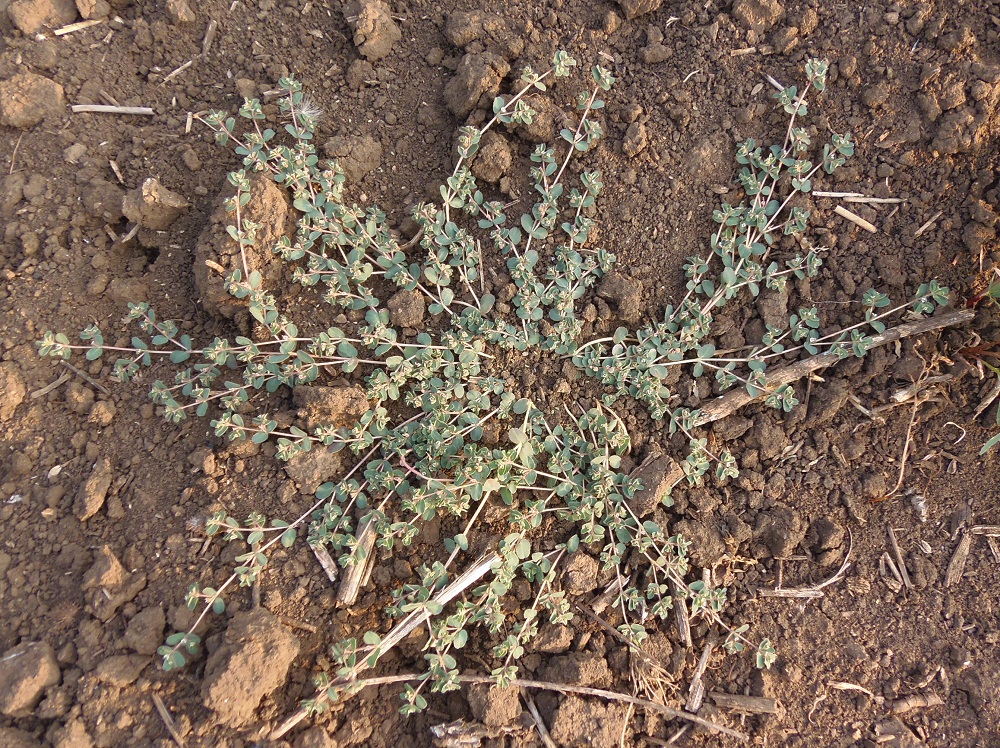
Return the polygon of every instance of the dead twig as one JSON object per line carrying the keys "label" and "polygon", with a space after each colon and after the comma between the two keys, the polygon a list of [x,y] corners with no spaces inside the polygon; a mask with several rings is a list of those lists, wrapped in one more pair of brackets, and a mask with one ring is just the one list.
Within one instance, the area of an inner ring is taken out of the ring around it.
{"label": "dead twig", "polygon": [[938,219],[942,216],[944,212],[943,210],[938,210],[935,214],[916,230],[914,234],[914,238],[917,238],[931,228]]}
{"label": "dead twig", "polygon": [[60,361],[61,365],[89,383],[89,384],[102,393],[107,396],[111,395],[111,391],[95,380],[86,373],[66,361]]}
{"label": "dead twig", "polygon": [[70,379],[72,375],[68,372],[64,372],[57,380],[29,394],[30,399],[36,399],[45,395],[51,392]]}
{"label": "dead twig", "polygon": [[654,660],[646,653],[626,638],[623,634],[602,618],[582,604],[577,604],[575,607],[582,613],[596,623],[609,634],[616,638],[629,647],[630,652],[635,653],[652,672],[655,675],[659,677],[668,678],[667,674],[663,667]]}
{"label": "dead twig", "polygon": [[196,59],[194,58],[189,60],[178,67],[165,76],[160,85],[161,87],[178,76],[193,65]]}
{"label": "dead twig", "polygon": [[989,537],[1000,537],[1000,525],[977,525],[969,528],[969,533],[976,535],[981,535]]}
{"label": "dead twig", "polygon": [[901,714],[916,709],[926,708],[943,705],[945,703],[943,699],[935,693],[927,694],[914,694],[897,700],[892,703],[890,707],[891,714]]}
{"label": "dead twig", "polygon": [[543,745],[547,748],[558,748],[557,744],[553,741],[539,712],[533,698],[528,691],[522,689],[522,696],[538,732]]}
{"label": "dead twig", "polygon": [[716,644],[714,637],[710,637],[703,650],[691,679],[688,698],[685,704],[685,710],[692,713],[697,713],[701,708],[705,695],[706,691],[703,680],[704,673],[707,669],[709,658]]}
{"label": "dead twig", "polygon": [[155,111],[150,107],[115,106],[107,105],[82,104],[80,105],[72,105],[70,110],[74,113],[105,113],[127,115],[142,115],[151,116],[155,115]]}
{"label": "dead twig", "polygon": [[67,25],[53,31],[53,34],[58,37],[95,26],[104,23],[104,19],[90,19]]}
{"label": "dead twig", "polygon": [[681,643],[685,648],[691,648],[692,644],[692,639],[688,612],[685,593],[673,582],[673,606],[676,622]]}
{"label": "dead twig", "polygon": [[871,233],[877,233],[877,228],[871,223],[854,213],[839,205],[834,208],[834,212],[865,230]]}
{"label": "dead twig", "polygon": [[165,725],[171,737],[179,748],[185,748],[185,741],[177,729],[176,724],[159,695],[155,692],[151,694],[153,703],[158,713]]}
{"label": "dead twig", "polygon": [[896,558],[897,566],[902,582],[906,589],[913,589],[913,585],[909,577],[904,560],[897,542],[893,528],[887,525],[887,532],[891,548]]}
{"label": "dead twig", "polygon": [[719,692],[710,692],[708,695],[718,707],[738,711],[755,714],[777,714],[777,703],[775,699],[763,697],[756,697],[737,694],[731,694]]}
{"label": "dead twig", "polygon": [[22,131],[19,136],[12,152],[9,170],[7,175],[13,174],[18,150],[20,146],[22,140],[24,136],[24,132]]}
{"label": "dead twig", "polygon": [[286,626],[304,631],[313,634],[317,633],[317,628],[311,624],[293,619],[287,616],[279,616],[279,620]]}
{"label": "dead twig", "polygon": [[[913,406],[907,427],[900,464],[899,474],[895,485],[883,497],[871,500],[877,502],[891,498],[899,491],[904,482],[907,461],[912,441],[912,432],[920,403],[919,391],[929,370],[926,365],[917,381],[913,382]],[[905,582],[905,568],[903,572]],[[892,540],[895,545],[895,540],[893,536]],[[911,586],[907,584],[907,589]]]}
{"label": "dead twig", "polygon": [[218,23],[214,18],[208,23],[202,44],[201,51],[202,56],[206,56],[210,49],[215,38],[218,27]]}
{"label": "dead twig", "polygon": [[1000,377],[999,377],[990,391],[981,401],[979,405],[974,412],[973,419],[978,419],[1000,394]]}
{"label": "dead twig", "polygon": [[813,191],[811,194],[816,197],[840,198],[849,203],[891,204],[901,204],[907,202],[903,198],[881,198],[868,196],[862,193],[848,192]]}
{"label": "dead twig", "polygon": [[822,590],[843,578],[850,566],[850,558],[853,548],[853,534],[848,530],[849,546],[843,562],[836,572],[828,579],[818,584],[809,587],[783,588],[779,584],[773,589],[759,590],[758,595],[762,597],[787,598],[818,598],[824,596]]}
{"label": "dead twig", "polygon": [[965,566],[971,547],[973,535],[968,532],[963,532],[950,561],[947,570],[944,582],[944,587],[950,587],[961,579],[964,572]]}
{"label": "dead twig", "polygon": [[348,567],[345,572],[338,591],[336,601],[338,606],[345,607],[352,605],[356,602],[359,593],[369,577],[375,561],[374,547],[377,536],[373,522],[369,521],[357,535],[358,549],[363,549],[363,559],[361,563]]}
{"label": "dead twig", "polygon": [[847,682],[840,682],[832,681],[827,683],[828,686],[837,690],[846,691],[857,691],[863,693],[876,700],[879,698],[872,692],[870,690],[859,685]]}
{"label": "dead twig", "polygon": [[337,564],[324,546],[310,544],[309,547],[313,553],[327,577],[331,583],[336,583],[339,573],[339,568]]}
{"label": "dead twig", "polygon": [[[871,338],[872,349],[908,337],[967,323],[975,317],[975,310],[959,310],[953,312],[901,324]],[[791,383],[813,372],[838,363],[841,359],[833,353],[824,353],[807,358],[788,365],[768,370],[767,379],[768,387],[772,390]],[[693,426],[702,426],[724,418],[737,410],[758,399],[763,399],[767,393],[761,392],[755,398],[744,389],[731,391],[704,406],[694,421]]]}

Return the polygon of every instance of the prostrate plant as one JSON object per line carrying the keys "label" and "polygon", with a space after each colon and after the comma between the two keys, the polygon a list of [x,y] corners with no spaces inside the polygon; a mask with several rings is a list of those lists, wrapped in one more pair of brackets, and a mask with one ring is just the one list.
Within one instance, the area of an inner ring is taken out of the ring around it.
{"label": "prostrate plant", "polygon": [[[850,134],[832,135],[816,165],[807,158],[813,145],[806,129],[795,124],[807,113],[806,97],[810,90],[825,91],[828,65],[813,58],[806,63],[807,84],[800,93],[794,85],[774,95],[790,117],[783,145],[765,149],[750,138],[738,146],[736,160],[742,167],[737,178],[747,199],[735,207],[724,203],[712,216],[718,227],[711,237],[711,254],[706,258],[690,257],[684,267],[687,293],[677,306],[668,305],[662,322],[645,326],[634,333],[621,326],[612,337],[590,341],[576,350],[573,362],[611,388],[604,401],[610,405],[623,393],[643,401],[653,419],[667,418],[671,435],[679,430],[690,439],[690,453],[684,465],[689,481],[696,485],[711,467],[705,439],[696,439],[690,431],[699,413],[686,408],[671,408],[672,393],[663,383],[672,366],[686,366],[694,377],[713,374],[720,392],[739,384],[753,397],[764,394],[766,404],[787,411],[799,403],[791,384],[769,389],[766,374],[768,364],[802,350],[811,355],[829,351],[841,358],[864,355],[872,345],[869,331],[885,332],[885,320],[909,308],[920,315],[948,302],[948,289],[933,281],[920,287],[913,301],[891,307],[889,297],[872,289],[863,294],[864,321],[824,335],[820,332],[821,316],[817,307],[801,308],[789,317],[787,328],[769,325],[760,343],[744,351],[719,354],[710,338],[713,312],[745,289],[754,298],[764,289],[783,292],[790,278],[816,277],[822,265],[822,248],[811,249],[779,261],[771,258],[782,235],[802,241],[811,212],[792,202],[797,196],[811,192],[814,179],[821,171],[830,175],[855,152]],[[735,458],[727,451],[716,457],[718,479],[736,476]]]}
{"label": "prostrate plant", "polygon": [[[862,356],[868,347],[866,329],[884,330],[883,319],[904,309],[873,290],[864,296],[865,320],[844,330],[822,335],[818,309],[802,309],[748,352],[719,355],[709,338],[713,312],[744,289],[755,296],[762,288],[781,289],[790,277],[814,276],[821,264],[819,252],[772,261],[779,235],[802,236],[809,212],[792,202],[821,170],[830,173],[854,151],[849,136],[835,136],[816,166],[806,159],[811,139],[795,120],[806,113],[806,93],[825,87],[826,63],[807,63],[808,86],[777,95],[791,118],[784,145],[765,150],[749,140],[737,150],[746,202],[716,210],[711,256],[687,262],[687,295],[656,324],[579,345],[582,328],[575,304],[614,265],[614,256],[592,245],[590,211],[603,186],[598,172],[581,172],[578,187],[565,188],[571,158],[592,149],[604,132],[595,117],[614,78],[601,67],[592,68],[593,87],[577,98],[578,124],[561,132],[562,148],[538,146],[531,155],[536,203],[511,224],[502,203],[485,198],[468,167],[485,132],[497,124],[529,123],[535,115],[525,97],[549,78],[567,76],[576,61],[560,51],[545,74],[524,69],[519,92],[495,99],[492,118],[481,128],[461,128],[458,165],[441,190],[441,204],[415,207],[419,252],[408,255],[394,237],[381,210],[345,203],[340,166],[318,160],[313,142],[316,120],[294,78],[279,81],[287,95],[279,103],[293,145],[279,145],[258,100],[247,101],[239,113],[249,126],[239,133],[234,118],[215,112],[205,119],[221,143],[233,142],[244,166],[228,177],[236,192],[226,203],[235,220],[228,233],[241,249],[242,264],[227,277],[228,292],[246,302],[257,325],[253,338],[220,339],[200,349],[172,321],[159,321],[148,304],[132,304],[129,314],[149,339],[134,337],[130,347],[108,346],[94,325],[82,332],[83,345],[72,345],[64,334],[45,333],[40,353],[65,358],[79,348],[92,360],[110,351],[120,354],[114,376],[126,382],[156,357],[190,364],[170,383],[155,381],[150,394],[171,422],[221,408],[212,423],[217,436],[275,442],[284,461],[315,448],[348,449],[359,457],[345,478],[319,486],[314,507],[289,523],[253,514],[243,523],[223,512],[208,521],[206,531],[247,545],[232,576],[218,588],[190,588],[190,607],[222,611],[222,593],[233,584],[252,585],[266,566],[270,548],[291,545],[306,522],[311,547],[330,549],[345,569],[366,564],[371,547],[366,533],[385,554],[414,542],[423,523],[440,514],[456,517],[461,531],[445,539],[442,556],[419,567],[416,580],[395,590],[387,612],[403,620],[386,636],[372,630],[334,645],[335,678],[324,678],[310,708],[320,709],[340,695],[417,623],[428,625],[427,669],[418,685],[405,687],[403,713],[425,707],[424,687],[437,692],[459,688],[456,652],[467,643],[471,626],[483,626],[495,643],[493,678],[502,685],[516,678],[518,661],[543,618],[561,624],[573,616],[564,592],[558,589],[558,565],[584,544],[616,579],[619,634],[634,647],[642,644],[648,626],[671,615],[674,605],[727,631],[726,650],[742,651],[748,626],[731,626],[720,618],[727,590],[692,579],[687,540],[636,514],[633,500],[642,485],[621,469],[630,438],[611,406],[620,395],[635,397],[691,441],[685,469],[692,483],[701,479],[716,456],[719,480],[738,474],[732,454],[711,455],[693,431],[698,412],[678,407],[664,381],[670,367],[683,366],[696,377],[712,372],[723,388],[739,383],[785,411],[797,403],[791,387],[768,390],[766,364],[798,350]],[[295,266],[296,283],[322,289],[324,302],[363,314],[364,321],[302,336],[246,259],[260,229],[241,214],[251,198],[251,172],[267,174],[287,189],[300,216],[294,238],[282,237],[272,251]],[[514,395],[495,369],[491,349],[536,349],[567,357],[606,386],[605,398],[586,411],[545,412],[531,399]],[[267,412],[248,415],[266,392],[316,382],[325,371],[363,372],[371,408],[352,428],[281,429]],[[406,340],[392,325],[380,297],[399,288],[424,295],[435,327]],[[503,258],[515,289],[509,314],[501,314],[483,281],[481,242],[459,222],[472,219]],[[495,547],[476,559],[470,556],[479,519],[490,502],[506,510],[509,531]],[[190,632],[173,634],[161,649],[166,669],[181,666],[200,640]],[[536,596],[516,619],[505,613],[504,599],[519,575],[535,585]],[[920,289],[914,309],[925,313],[948,292],[932,283]],[[776,653],[767,639],[755,646],[758,666],[769,667]]]}

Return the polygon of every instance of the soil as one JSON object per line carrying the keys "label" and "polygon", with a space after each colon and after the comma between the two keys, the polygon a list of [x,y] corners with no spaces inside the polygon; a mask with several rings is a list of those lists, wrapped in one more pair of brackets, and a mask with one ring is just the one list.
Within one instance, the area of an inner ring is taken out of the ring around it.
{"label": "soil", "polygon": [[[381,558],[354,606],[337,609],[335,589],[303,542],[276,554],[261,582],[259,607],[245,588],[199,628],[209,650],[177,673],[160,671],[155,651],[165,635],[193,623],[183,600],[189,583],[218,584],[233,566],[234,549],[204,541],[203,519],[216,509],[289,518],[305,509],[321,464],[288,473],[270,445],[230,444],[214,436],[205,419],[165,424],[145,394],[157,371],[128,386],[111,380],[109,364],[76,360],[72,371],[37,356],[34,341],[50,328],[71,334],[93,321],[124,344],[132,333],[121,321],[128,302],[146,300],[199,341],[236,333],[246,323],[205,276],[204,259],[228,263],[216,212],[227,172],[239,163],[188,113],[237,109],[245,96],[262,96],[291,70],[324,112],[317,141],[346,162],[351,200],[378,203],[405,232],[407,207],[435,196],[451,168],[457,127],[483,122],[493,89],[508,87],[526,62],[539,69],[562,47],[587,65],[601,61],[619,77],[602,119],[608,137],[583,163],[601,168],[607,188],[598,205],[599,242],[619,257],[618,271],[583,301],[588,336],[658,317],[681,289],[683,259],[706,250],[712,208],[739,197],[731,185],[737,141],[781,137],[786,117],[773,106],[766,74],[788,85],[802,80],[803,59],[815,55],[832,61],[829,90],[811,109],[817,132],[852,130],[858,154],[820,188],[904,199],[904,203],[847,205],[878,228],[870,234],[832,212],[839,200],[813,198],[812,236],[830,249],[818,280],[728,310],[719,322],[724,346],[740,345],[768,320],[813,299],[831,326],[853,319],[852,301],[871,285],[904,299],[925,279],[938,277],[960,306],[983,290],[1000,258],[995,232],[1000,181],[1000,4],[994,0],[846,3],[763,0],[421,0],[340,4],[323,0],[109,0],[0,0],[0,165],[2,173],[0,263],[0,746],[166,746],[174,744],[153,701],[163,701],[185,745],[433,746],[431,726],[465,719],[465,745],[542,745],[516,694],[474,688],[431,698],[428,711],[409,720],[398,715],[398,685],[369,689],[270,744],[265,737],[308,696],[332,641],[367,627],[386,630],[381,601],[435,549],[436,522],[406,556]],[[1000,560],[995,539],[967,533],[971,526],[1000,525],[999,453],[977,454],[995,424],[997,404],[974,415],[993,385],[960,350],[978,340],[997,341],[997,309],[981,303],[974,323],[846,361],[797,389],[804,405],[785,415],[754,405],[703,432],[734,450],[742,477],[678,493],[669,519],[694,540],[694,553],[731,591],[725,617],[776,643],[778,660],[760,672],[747,655],[710,655],[705,690],[774,700],[733,702],[709,695],[699,715],[748,733],[753,746],[1000,746]],[[523,676],[632,693],[643,669],[596,621],[578,615],[568,627],[547,627],[523,662]],[[559,746],[665,745],[685,723],[598,699],[536,691],[537,710]],[[525,165],[533,142],[554,136],[581,76],[536,101],[541,114],[531,127],[493,137],[476,172],[512,199],[525,197]],[[650,638],[649,655],[665,673],[665,703],[680,707],[710,632],[696,625],[689,650],[669,625]],[[507,372],[527,393],[590,399],[596,391],[555,361],[511,357]],[[679,457],[682,446],[634,404],[622,403],[639,462],[658,450]],[[885,408],[932,361],[950,380],[929,387],[909,429],[913,402]],[[582,555],[560,583],[581,601],[594,597],[596,563]],[[421,667],[420,641],[406,641],[380,666],[387,674]],[[421,301],[403,295],[388,303],[399,325],[430,325]],[[833,576],[849,554],[847,573],[812,598],[766,597],[767,590],[815,585]],[[70,103],[151,107],[152,115],[72,113]],[[673,742],[679,746],[742,745],[698,727]],[[460,665],[469,673],[492,668],[488,644],[470,645]],[[51,29],[91,16],[102,23],[57,37]],[[901,492],[879,502],[897,483],[908,430],[912,435]],[[893,576],[892,528],[909,584]],[[289,415],[311,402],[278,392]],[[964,568],[951,559],[972,538]],[[687,387],[691,405],[711,393]],[[490,277],[502,303],[505,278]],[[280,197],[265,211],[288,212]]]}

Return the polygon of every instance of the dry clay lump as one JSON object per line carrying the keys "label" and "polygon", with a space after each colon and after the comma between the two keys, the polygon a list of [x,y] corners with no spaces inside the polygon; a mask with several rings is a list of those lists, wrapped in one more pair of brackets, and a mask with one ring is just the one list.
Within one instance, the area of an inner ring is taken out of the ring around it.
{"label": "dry clay lump", "polygon": [[146,178],[140,187],[127,193],[123,202],[122,211],[128,219],[137,223],[143,228],[164,232],[189,205],[182,196],[166,188],[155,178]]}
{"label": "dry clay lump", "polygon": [[47,117],[61,112],[65,104],[63,87],[54,81],[34,73],[27,72],[18,74],[7,80],[0,83],[0,125],[26,129],[37,124]]}
{"label": "dry clay lump", "polygon": [[[227,227],[232,221],[232,215],[225,210],[224,199],[233,195],[233,188],[227,184],[217,202],[217,206],[196,244],[194,268],[195,282],[204,307],[212,314],[232,319],[241,312],[246,313],[248,306],[246,300],[235,299],[225,290],[225,278],[233,269],[242,267],[239,244],[228,234]],[[250,200],[241,210],[241,218],[259,225],[255,245],[245,247],[246,262],[250,272],[257,271],[262,274],[264,288],[277,288],[281,281],[282,262],[271,251],[281,236],[285,235],[294,222],[289,215],[290,206],[284,193],[272,180],[260,174],[250,176]]]}
{"label": "dry clay lump", "polygon": [[11,420],[18,405],[24,400],[26,393],[26,387],[17,365],[12,362],[1,362],[0,367],[0,423]]}
{"label": "dry clay lump", "polygon": [[77,17],[77,6],[74,0],[15,0],[7,8],[8,15],[13,23],[24,35],[29,36],[42,32],[49,28],[58,28],[74,22]]}
{"label": "dry clay lump", "polygon": [[288,671],[300,648],[299,640],[266,609],[259,608],[251,611],[236,614],[230,623],[221,646],[212,653],[207,660],[202,692],[206,707],[214,711],[220,722],[239,729],[251,722],[262,699],[285,683]]}
{"label": "dry clay lump", "polygon": [[630,20],[642,15],[655,11],[662,5],[663,0],[619,0],[619,4],[625,13],[626,18]]}
{"label": "dry clay lump", "polygon": [[343,11],[344,17],[354,34],[353,41],[362,55],[369,60],[376,60],[387,56],[393,47],[402,37],[401,31],[392,17],[389,7],[380,0],[353,0],[344,5]]}
{"label": "dry clay lump", "polygon": [[23,716],[33,709],[41,698],[45,689],[59,683],[61,675],[52,646],[45,642],[24,642],[4,653],[0,659],[0,712],[9,716]]}

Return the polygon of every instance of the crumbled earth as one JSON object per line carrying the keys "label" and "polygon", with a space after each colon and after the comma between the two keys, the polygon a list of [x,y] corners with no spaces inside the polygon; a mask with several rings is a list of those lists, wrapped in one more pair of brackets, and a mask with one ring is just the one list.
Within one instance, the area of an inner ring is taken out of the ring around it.
{"label": "crumbled earth", "polygon": [[[855,321],[859,295],[872,286],[902,301],[932,276],[951,287],[953,303],[978,309],[971,325],[878,349],[796,384],[798,407],[786,414],[755,404],[695,434],[711,449],[733,451],[741,477],[671,490],[672,507],[661,499],[686,445],[627,398],[615,405],[632,434],[634,465],[659,453],[637,511],[694,542],[692,558],[729,591],[724,619],[774,643],[778,656],[770,670],[757,671],[751,654],[709,653],[705,691],[775,700],[773,713],[739,712],[709,697],[698,714],[748,734],[754,746],[990,746],[1000,744],[1000,552],[994,538],[976,533],[960,570],[951,560],[970,526],[1000,526],[1000,456],[978,452],[997,426],[997,403],[980,410],[997,380],[961,349],[997,343],[997,307],[975,301],[1000,268],[1000,34],[997,1],[825,3],[778,0],[366,0],[333,4],[268,0],[0,0],[0,746],[172,746],[152,696],[161,699],[186,745],[256,745],[312,695],[314,676],[334,668],[328,647],[336,639],[391,627],[381,602],[441,553],[441,539],[461,531],[448,518],[431,520],[413,547],[379,554],[355,606],[337,608],[335,588],[304,542],[273,553],[258,589],[227,589],[225,613],[199,620],[184,602],[190,584],[219,585],[244,550],[205,535],[205,519],[217,512],[293,519],[309,510],[315,487],[352,467],[352,453],[317,449],[287,465],[275,459],[275,443],[228,442],[200,418],[168,425],[147,397],[152,379],[174,376],[166,364],[126,385],[111,379],[112,361],[39,359],[33,343],[48,329],[75,334],[94,321],[114,344],[126,346],[136,330],[121,321],[129,302],[147,301],[196,341],[256,334],[247,303],[226,294],[223,281],[240,261],[223,201],[234,193],[225,175],[241,163],[197,119],[212,109],[235,113],[246,96],[261,96],[269,126],[283,130],[271,92],[293,72],[322,114],[315,138],[322,155],[341,160],[349,203],[379,206],[406,240],[415,233],[407,208],[436,198],[454,163],[457,129],[492,118],[492,98],[511,91],[526,64],[540,71],[563,45],[581,62],[572,79],[525,97],[536,113],[532,122],[496,129],[472,165],[488,198],[523,206],[530,200],[529,157],[537,142],[557,142],[592,64],[601,62],[619,78],[598,118],[607,136],[579,165],[602,170],[605,189],[593,212],[596,242],[618,257],[617,271],[578,301],[586,339],[655,319],[684,296],[683,262],[707,250],[714,208],[743,198],[734,181],[738,141],[780,142],[787,125],[766,77],[801,86],[807,56],[831,61],[828,91],[810,103],[809,133],[818,144],[830,130],[855,134],[857,155],[815,188],[905,201],[843,205],[878,228],[873,235],[834,213],[838,199],[811,196],[809,242],[827,248],[820,276],[723,307],[714,319],[721,351],[760,342],[769,322],[816,304],[830,327]],[[644,658],[631,654],[606,627],[579,612],[567,625],[544,622],[522,660],[522,677],[654,697],[680,709],[704,646],[720,634],[695,622],[690,648],[681,643],[673,618],[652,630]],[[398,683],[371,688],[296,726],[273,746],[432,746],[431,725],[461,721],[488,746],[541,746],[521,693],[477,687],[428,696],[430,710],[409,719],[398,714]],[[251,174],[250,198],[240,217],[260,225],[248,262],[284,300],[304,335],[358,321],[316,301],[271,250],[284,237],[294,239],[294,208],[274,181]],[[683,723],[599,698],[530,690],[556,745],[602,748],[673,739]],[[355,417],[366,408],[360,371],[322,377],[308,393],[276,392],[267,404],[282,430]],[[507,380],[555,408],[589,405],[603,392],[560,360],[511,356],[500,359]],[[612,577],[586,547],[568,562],[557,586],[617,627],[622,617],[599,599]],[[401,292],[386,302],[392,321],[411,337],[438,324],[419,294]],[[193,627],[204,643],[181,673],[162,672],[156,651],[168,634]],[[475,632],[457,658],[463,672],[489,672],[495,642]],[[415,672],[426,665],[417,635],[395,649],[377,674]],[[485,256],[484,286],[508,311],[513,289],[499,257]],[[913,403],[893,397],[921,376],[929,360],[950,380],[930,383],[909,429]],[[696,408],[713,396],[711,377],[679,384],[680,404]],[[152,107],[153,115],[71,113],[73,103]],[[744,746],[698,727],[675,739],[678,746]],[[514,589],[508,621],[530,606],[536,592],[527,583]],[[764,596],[775,587],[817,589],[820,597]],[[103,22],[57,37],[51,31],[83,18]],[[785,238],[782,257],[802,248]]]}

